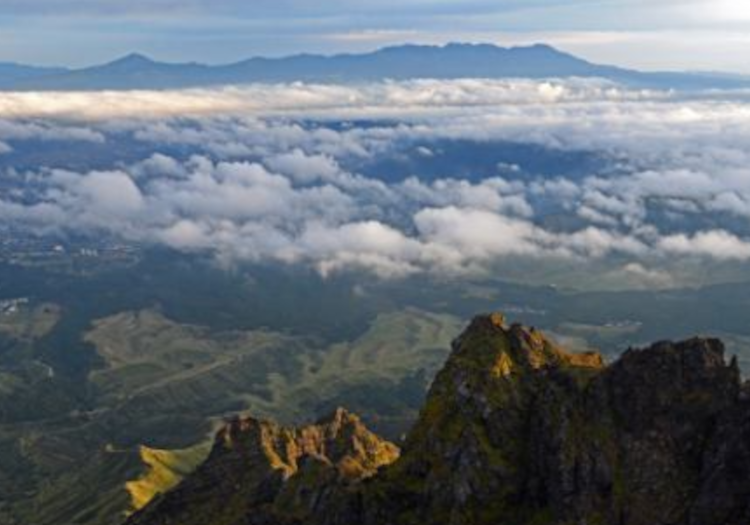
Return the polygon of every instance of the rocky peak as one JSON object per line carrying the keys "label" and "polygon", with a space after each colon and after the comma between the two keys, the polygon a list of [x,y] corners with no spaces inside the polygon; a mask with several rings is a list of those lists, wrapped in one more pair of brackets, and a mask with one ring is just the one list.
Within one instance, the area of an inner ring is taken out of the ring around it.
{"label": "rocky peak", "polygon": [[453,352],[446,367],[462,372],[471,370],[497,377],[537,370],[564,367],[576,367],[598,369],[604,365],[601,355],[595,352],[576,354],[565,351],[550,340],[540,331],[535,328],[514,324],[508,327],[503,314],[497,312],[475,317],[464,332],[453,344]]}
{"label": "rocky peak", "polygon": [[316,422],[317,426],[327,429],[328,432],[335,435],[347,429],[366,433],[366,429],[360,418],[355,414],[350,412],[344,408],[338,407],[328,415],[321,418]]}
{"label": "rocky peak", "polygon": [[610,369],[611,373],[626,373],[634,378],[639,377],[671,382],[675,381],[685,388],[690,388],[711,384],[717,381],[739,382],[739,371],[736,359],[732,359],[728,366],[725,359],[725,348],[721,340],[709,338],[695,338],[678,343],[663,341],[643,349],[628,349]]}
{"label": "rocky peak", "polygon": [[502,522],[523,525],[553,524],[684,525],[748,525],[750,515],[750,385],[741,386],[736,360],[726,364],[723,345],[715,339],[694,339],[679,343],[662,342],[640,350],[632,349],[608,367],[598,353],[573,354],[562,349],[536,329],[507,324],[501,313],[476,317],[454,344],[451,356],[431,386],[424,408],[401,451],[371,434],[357,417],[341,409],[315,424],[295,430],[248,418],[231,421],[218,437],[208,461],[176,489],[132,518],[128,525],[302,525],[494,525]]}
{"label": "rocky peak", "polygon": [[708,419],[703,424],[710,425],[714,414],[734,402],[740,393],[740,373],[736,360],[726,363],[724,346],[719,340],[697,338],[678,343],[660,342],[644,349],[630,349],[605,372],[602,382],[608,391],[611,404],[630,429],[649,429],[683,417],[689,412],[693,423]]}
{"label": "rocky peak", "polygon": [[[130,523],[174,523],[204,525],[208,523],[245,523],[243,517],[254,509],[259,524],[267,517],[280,512],[305,513],[312,512],[335,494],[339,488],[355,484],[375,474],[379,468],[396,460],[399,454],[398,447],[378,437],[367,429],[357,416],[340,408],[314,424],[297,428],[285,427],[272,422],[249,417],[236,417],[227,422],[217,434],[214,446],[207,461],[175,490],[150,505],[132,517]],[[159,506],[172,509],[175,521],[159,521]],[[268,517],[270,523],[283,523]],[[222,502],[220,510],[216,508],[217,502]]]}

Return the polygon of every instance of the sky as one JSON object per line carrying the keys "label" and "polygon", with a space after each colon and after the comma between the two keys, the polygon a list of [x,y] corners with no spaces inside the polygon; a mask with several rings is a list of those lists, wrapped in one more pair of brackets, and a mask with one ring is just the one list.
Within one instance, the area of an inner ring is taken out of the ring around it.
{"label": "sky", "polygon": [[162,60],[225,63],[259,55],[278,56],[302,52],[329,53],[365,51],[402,43],[491,42],[507,46],[541,42],[548,43],[591,60],[648,70],[705,70],[750,73],[750,60],[746,59],[750,45],[750,0],[317,0],[11,0],[1,0],[0,5],[0,60],[47,65],[82,66],[105,62],[131,52],[141,52]]}

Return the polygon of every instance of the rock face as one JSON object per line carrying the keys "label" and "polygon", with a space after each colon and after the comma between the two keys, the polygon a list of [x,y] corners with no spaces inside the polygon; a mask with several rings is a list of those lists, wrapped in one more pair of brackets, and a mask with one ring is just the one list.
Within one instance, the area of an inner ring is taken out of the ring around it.
{"label": "rock face", "polygon": [[642,350],[630,350],[608,367],[598,353],[572,354],[559,348],[538,331],[517,325],[508,327],[500,314],[477,317],[455,342],[452,355],[432,385],[424,407],[399,456],[395,446],[377,439],[354,417],[340,410],[329,421],[294,431],[254,420],[236,420],[223,429],[208,460],[175,490],[158,499],[128,521],[128,525],[245,525],[276,524],[347,525],[542,525],[747,525],[750,521],[750,385],[742,385],[736,361],[725,364],[723,344],[715,339],[695,339],[679,343],[659,343]]}
{"label": "rock face", "polygon": [[174,490],[155,500],[128,520],[129,524],[228,525],[243,524],[269,524],[298,523],[298,518],[321,512],[334,503],[351,484],[373,475],[381,465],[392,463],[398,457],[399,449],[368,431],[356,416],[340,409],[317,424],[298,429],[286,428],[273,423],[250,418],[236,419],[228,423],[218,434],[208,459]]}

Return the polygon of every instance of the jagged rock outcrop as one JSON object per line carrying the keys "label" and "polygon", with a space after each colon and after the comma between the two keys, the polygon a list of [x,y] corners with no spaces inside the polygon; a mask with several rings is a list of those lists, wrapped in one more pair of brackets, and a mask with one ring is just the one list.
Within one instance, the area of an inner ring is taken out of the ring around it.
{"label": "jagged rock outcrop", "polygon": [[573,354],[562,350],[537,330],[515,325],[508,327],[500,314],[477,317],[455,342],[452,355],[432,385],[420,417],[405,442],[398,460],[396,448],[377,439],[355,418],[341,411],[329,422],[296,431],[250,420],[232,422],[220,433],[213,453],[201,468],[176,489],[131,518],[128,525],[244,525],[269,524],[352,525],[600,525],[747,525],[750,521],[750,385],[742,385],[736,361],[726,364],[722,342],[712,339],[695,339],[679,343],[660,342],[644,350],[630,350],[608,367],[597,353]]}
{"label": "jagged rock outcrop", "polygon": [[207,460],[174,490],[160,497],[128,520],[128,524],[195,525],[275,524],[291,523],[331,506],[350,485],[375,474],[382,465],[392,463],[399,455],[398,447],[377,437],[366,429],[358,417],[339,408],[330,416],[315,424],[298,429],[283,427],[274,423],[250,418],[238,418],[230,422],[217,434],[214,446]]}

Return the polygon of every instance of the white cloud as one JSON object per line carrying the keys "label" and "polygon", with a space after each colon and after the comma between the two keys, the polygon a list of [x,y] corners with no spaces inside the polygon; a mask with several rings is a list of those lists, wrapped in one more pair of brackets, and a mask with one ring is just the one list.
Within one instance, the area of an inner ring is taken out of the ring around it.
{"label": "white cloud", "polygon": [[77,194],[82,200],[81,206],[90,212],[99,215],[110,215],[114,217],[128,217],[142,210],[145,202],[140,191],[128,174],[121,172],[92,172],[69,184],[69,188],[73,194]]}
{"label": "white cloud", "polygon": [[307,155],[302,149],[297,148],[288,153],[284,153],[265,159],[265,163],[269,168],[286,174],[293,178],[296,182],[305,183],[311,183],[320,180],[333,180],[342,175],[342,172],[337,162],[329,155]]}
{"label": "white cloud", "polygon": [[623,90],[609,82],[596,80],[575,80],[555,82],[540,82],[520,80],[481,80],[464,79],[451,81],[425,80],[374,83],[363,85],[333,85],[296,83],[272,85],[265,84],[170,91],[124,91],[35,93],[31,92],[0,92],[0,119],[38,118],[62,118],[77,121],[94,121],[115,118],[149,120],[153,121],[168,117],[232,115],[248,117],[279,116],[303,116],[350,117],[374,115],[398,118],[438,113],[449,114],[459,109],[464,110],[538,103],[580,102],[592,99],[609,100],[636,100],[665,96],[654,93]]}
{"label": "white cloud", "polygon": [[181,163],[172,157],[157,152],[150,157],[132,167],[131,171],[136,178],[142,178],[151,177],[155,178],[164,177],[181,177],[185,175],[185,170]]}
{"label": "white cloud", "polygon": [[657,269],[649,268],[638,262],[633,262],[625,265],[616,271],[623,273],[630,278],[635,280],[636,283],[650,287],[656,287],[663,288],[673,286],[675,281],[673,277],[668,272]]}
{"label": "white cloud", "polygon": [[693,235],[680,234],[667,236],[659,240],[658,247],[668,253],[685,256],[699,255],[720,260],[733,260],[745,261],[750,260],[750,242],[728,232],[719,230],[699,232]]}
{"label": "white cloud", "polygon": [[[72,125],[61,126],[42,122],[30,122],[7,120],[2,119],[9,117],[16,117],[11,112],[5,116],[0,110],[0,140],[4,141],[25,140],[33,139],[43,141],[78,141],[102,143],[106,140],[104,134],[87,127]],[[7,103],[0,94],[0,104]]]}
{"label": "white cloud", "polygon": [[[37,191],[34,199],[8,192],[0,195],[0,219],[39,232],[101,232],[143,242],[163,243],[180,250],[213,252],[220,260],[276,261],[314,266],[324,274],[363,267],[384,278],[424,271],[457,273],[488,271],[501,260],[617,261],[616,271],[645,283],[671,282],[659,266],[684,257],[736,262],[750,260],[750,152],[750,93],[710,93],[679,97],[673,94],[632,91],[597,81],[544,82],[464,80],[393,82],[356,86],[283,85],[169,92],[26,94],[0,94],[0,141],[58,140],[129,141],[148,151],[141,160],[98,171],[41,168],[11,175]],[[482,180],[406,178],[377,180],[346,168],[405,151],[423,160],[440,161],[441,149],[433,143],[449,140],[528,142],[560,151],[594,150],[606,160],[603,170],[540,177],[521,163],[501,163],[499,174]],[[330,118],[340,125],[325,125]]]}

